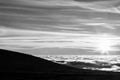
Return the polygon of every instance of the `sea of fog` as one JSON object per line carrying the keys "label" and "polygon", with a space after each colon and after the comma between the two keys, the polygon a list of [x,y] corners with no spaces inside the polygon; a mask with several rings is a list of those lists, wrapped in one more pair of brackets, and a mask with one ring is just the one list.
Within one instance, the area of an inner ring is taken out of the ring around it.
{"label": "sea of fog", "polygon": [[107,71],[120,72],[120,55],[40,55],[36,57],[40,57],[54,62],[61,64],[63,64],[75,67],[82,69],[86,69],[95,70]]}

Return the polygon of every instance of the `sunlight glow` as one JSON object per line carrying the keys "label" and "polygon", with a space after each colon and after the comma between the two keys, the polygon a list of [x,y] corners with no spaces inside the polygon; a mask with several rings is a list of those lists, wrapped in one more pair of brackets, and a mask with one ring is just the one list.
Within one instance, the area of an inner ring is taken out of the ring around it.
{"label": "sunlight glow", "polygon": [[95,48],[95,52],[101,52],[99,53],[108,55],[110,51],[114,51],[114,47],[113,46],[115,45],[113,41],[114,40],[109,39],[111,38],[106,37],[103,37],[99,38],[96,42]]}

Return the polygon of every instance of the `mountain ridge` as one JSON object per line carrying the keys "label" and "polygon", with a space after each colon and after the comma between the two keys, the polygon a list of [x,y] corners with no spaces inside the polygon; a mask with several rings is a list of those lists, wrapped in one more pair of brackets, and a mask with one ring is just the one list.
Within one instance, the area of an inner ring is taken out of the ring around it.
{"label": "mountain ridge", "polygon": [[[54,80],[56,79],[60,80],[62,79],[66,80],[70,79],[70,80],[74,79],[93,80],[97,80],[95,79],[100,80],[102,79],[109,80],[107,79],[111,80],[115,80],[119,78],[120,78],[120,73],[116,72],[111,72],[101,71],[91,70],[79,69],[74,67],[61,64],[55,63],[51,61],[46,60],[38,57],[34,57],[34,56],[22,53],[6,50],[4,50],[0,49],[0,73],[2,74],[2,78],[13,79],[21,79],[19,78],[27,79],[36,78],[41,79]],[[0,77],[1,79],[1,74]]]}

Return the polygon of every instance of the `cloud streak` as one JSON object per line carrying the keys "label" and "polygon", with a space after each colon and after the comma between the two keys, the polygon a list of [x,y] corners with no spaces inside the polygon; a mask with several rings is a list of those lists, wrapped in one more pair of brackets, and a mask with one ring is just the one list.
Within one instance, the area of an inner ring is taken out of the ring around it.
{"label": "cloud streak", "polygon": [[[105,39],[112,41],[112,45],[113,49],[112,51],[119,51],[120,40],[120,36],[119,31],[120,31],[119,24],[120,21],[119,14],[115,14],[112,10],[111,14],[107,13],[107,10],[113,8],[113,4],[112,2],[108,4],[103,4],[103,2],[90,2],[92,3],[86,2],[79,2],[72,0],[43,0],[39,1],[33,0],[18,0],[16,1],[12,0],[8,4],[8,0],[1,2],[0,3],[3,4],[4,2],[4,5],[0,5],[0,11],[1,9],[0,16],[0,44],[0,48],[9,49],[24,50],[29,49],[33,49],[54,48],[61,48],[66,49],[64,48],[78,49],[82,49],[88,51],[94,51],[96,48],[96,44],[99,44],[98,40]],[[110,4],[110,7],[107,6]]]}
{"label": "cloud streak", "polygon": [[[118,36],[107,34],[88,34],[74,33],[76,34],[70,33],[54,32],[48,32],[40,31],[36,32],[38,31],[26,30],[15,30],[14,32],[14,28],[12,32],[14,33],[15,32],[20,33],[22,34],[18,34],[20,36],[16,36],[2,37],[0,39],[0,44],[2,48],[6,48],[10,49],[15,47],[15,45],[17,49],[31,49],[48,48],[68,48],[79,49],[83,49],[94,50],[96,48],[96,44],[99,44],[98,41],[99,40],[103,38],[104,40],[104,38],[110,40],[112,40],[113,44],[112,42],[113,46],[115,46],[120,45],[120,37]],[[115,48],[111,51],[119,51],[117,47],[113,47]],[[43,35],[45,36],[40,36],[42,35],[45,34]],[[49,36],[46,36],[44,35],[48,35]],[[30,33],[31,35],[28,34]],[[12,46],[10,47],[7,46]],[[16,33],[15,34],[17,35]]]}
{"label": "cloud streak", "polygon": [[108,23],[85,23],[85,25],[96,26],[100,27],[98,26],[100,26],[110,29],[116,29],[114,26]]}

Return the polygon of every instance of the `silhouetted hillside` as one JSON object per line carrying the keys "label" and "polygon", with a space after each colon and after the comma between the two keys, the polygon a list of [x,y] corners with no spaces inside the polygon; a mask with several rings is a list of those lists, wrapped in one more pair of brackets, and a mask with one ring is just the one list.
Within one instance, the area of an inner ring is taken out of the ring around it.
{"label": "silhouetted hillside", "polygon": [[53,72],[54,73],[59,72],[63,72],[63,71],[67,72],[71,71],[70,72],[76,71],[76,69],[66,66],[65,66],[58,64],[52,62],[47,60],[32,56],[33,55],[29,55],[22,53],[16,52],[5,50],[0,50],[0,65],[1,63],[0,68],[0,72],[31,72],[35,73],[33,72],[37,73],[35,72],[42,73],[49,73]]}
{"label": "silhouetted hillside", "polygon": [[44,79],[53,80],[63,80],[61,79],[65,80],[69,80],[67,79],[71,80],[74,79],[74,80],[78,79],[81,80],[79,79],[86,80],[104,80],[102,79],[107,80],[114,80],[118,79],[120,75],[119,73],[111,72],[99,71],[85,70],[72,67],[65,65],[63,65],[51,62],[51,61],[46,60],[36,57],[34,57],[34,56],[21,53],[5,50],[2,50],[1,48],[0,53],[0,73],[2,73],[2,78],[13,79],[27,79],[31,80],[29,79],[34,78]]}

